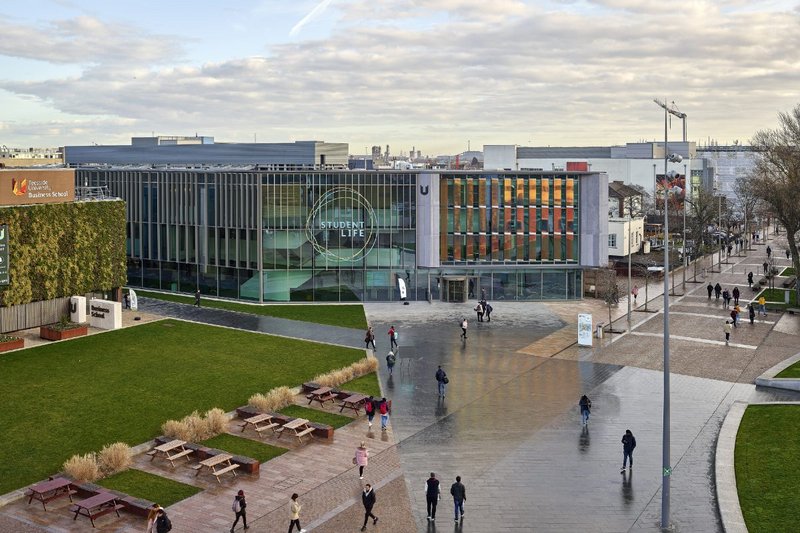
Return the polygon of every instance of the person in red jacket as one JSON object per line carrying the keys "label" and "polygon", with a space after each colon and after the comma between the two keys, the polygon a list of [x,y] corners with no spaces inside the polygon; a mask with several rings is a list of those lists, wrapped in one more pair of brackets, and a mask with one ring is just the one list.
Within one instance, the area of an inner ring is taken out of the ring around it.
{"label": "person in red jacket", "polygon": [[390,339],[390,349],[392,349],[397,348],[398,344],[397,345],[398,334],[393,324],[388,332],[388,335]]}

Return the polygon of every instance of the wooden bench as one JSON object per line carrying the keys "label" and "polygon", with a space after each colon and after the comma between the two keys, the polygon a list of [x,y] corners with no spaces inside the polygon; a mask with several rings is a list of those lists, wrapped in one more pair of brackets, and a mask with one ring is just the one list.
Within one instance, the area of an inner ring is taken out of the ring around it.
{"label": "wooden bench", "polygon": [[[183,457],[187,457],[187,461],[189,460],[188,455],[194,452],[192,449],[187,449],[183,446],[187,443],[184,441],[175,439],[152,449],[146,454],[151,456],[151,461],[158,456],[162,456],[169,461],[173,467],[175,466],[174,462],[175,460]],[[178,450],[177,453],[171,454],[172,450]]]}
{"label": "wooden bench", "polygon": [[57,478],[34,485],[29,488],[24,494],[29,497],[28,505],[35,499],[41,502],[46,512],[46,503],[57,498],[64,496],[69,496],[70,502],[72,502],[72,495],[78,492],[72,488],[71,480],[64,478]]}
{"label": "wooden bench", "polygon": [[280,428],[280,424],[276,422],[272,422],[268,424],[269,425],[256,427],[255,430],[260,436],[263,431],[270,429],[274,432],[272,433],[274,434],[279,430],[275,428]]}
{"label": "wooden bench", "polygon": [[306,435],[311,434],[314,430],[314,428],[309,427],[297,433],[296,434],[297,438],[302,442],[302,437]]}
{"label": "wooden bench", "polygon": [[311,392],[305,396],[309,401],[309,405],[314,401],[318,401],[322,407],[325,403],[325,402],[329,401],[334,402],[338,395],[329,387],[322,387]]}
{"label": "wooden bench", "polygon": [[795,314],[800,314],[800,308],[787,308],[786,311],[790,314],[794,315]]}
{"label": "wooden bench", "polygon": [[781,284],[785,288],[792,288],[795,284],[797,279],[796,276],[792,276],[788,278]]}
{"label": "wooden bench", "polygon": [[69,511],[75,513],[73,520],[77,520],[78,515],[89,517],[93,527],[95,527],[94,520],[108,513],[115,512],[119,518],[119,510],[124,509],[125,506],[117,502],[116,496],[110,493],[102,492],[96,495],[79,502],[75,503],[69,507]]}
{"label": "wooden bench", "polygon": [[289,433],[289,432],[298,438],[299,441],[302,445],[302,437],[306,435],[310,435],[315,429],[309,425],[309,421],[301,418],[297,418],[283,425],[280,429],[279,438],[285,433]]}
{"label": "wooden bench", "polygon": [[212,471],[212,473],[216,478],[219,484],[221,482],[219,478],[222,474],[224,474],[228,472],[232,472],[235,478],[237,474],[235,470],[241,466],[234,463],[222,469]]}

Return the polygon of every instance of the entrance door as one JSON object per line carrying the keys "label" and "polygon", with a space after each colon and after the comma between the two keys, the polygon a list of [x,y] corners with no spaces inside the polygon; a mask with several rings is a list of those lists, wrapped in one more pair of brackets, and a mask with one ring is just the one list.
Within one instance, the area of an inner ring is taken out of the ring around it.
{"label": "entrance door", "polygon": [[467,278],[463,277],[456,277],[452,278],[444,278],[445,286],[445,290],[443,295],[446,302],[462,303],[467,301],[468,289],[467,282]]}

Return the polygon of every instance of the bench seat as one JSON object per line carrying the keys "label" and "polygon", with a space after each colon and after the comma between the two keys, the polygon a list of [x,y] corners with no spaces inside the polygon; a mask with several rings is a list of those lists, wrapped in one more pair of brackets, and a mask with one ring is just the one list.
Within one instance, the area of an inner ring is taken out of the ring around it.
{"label": "bench seat", "polygon": [[221,483],[220,476],[226,473],[232,472],[235,478],[236,474],[235,470],[241,466],[238,464],[232,464],[220,470],[214,471],[212,473],[217,479],[218,483]]}
{"label": "bench seat", "polygon": [[[175,455],[169,456],[169,458],[168,458],[171,462],[182,457],[187,456],[192,453],[194,451],[190,449],[186,449]],[[189,460],[188,456],[186,460]]]}
{"label": "bench seat", "polygon": [[254,429],[260,434],[264,431],[271,429],[273,430],[273,433],[276,432],[275,428],[280,426],[280,424],[274,422],[262,427],[261,427]]}
{"label": "bench seat", "polygon": [[296,435],[297,437],[300,441],[302,444],[302,438],[303,436],[311,434],[314,430],[314,428],[313,427],[309,427],[300,432],[299,431]]}

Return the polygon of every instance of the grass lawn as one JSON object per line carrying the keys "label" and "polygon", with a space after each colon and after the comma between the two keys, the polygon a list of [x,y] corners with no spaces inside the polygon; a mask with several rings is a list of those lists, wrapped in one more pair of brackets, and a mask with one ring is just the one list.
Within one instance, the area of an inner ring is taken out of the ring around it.
{"label": "grass lawn", "polygon": [[[358,329],[367,329],[367,323],[362,304],[333,305],[323,304],[272,305],[246,304],[232,301],[203,298],[201,302],[202,306],[206,307],[259,315]],[[134,289],[138,296],[185,304],[194,305],[194,296],[189,296],[178,294],[154,292]]]}
{"label": "grass lawn", "polygon": [[356,392],[380,398],[381,394],[378,382],[377,374],[374,372],[352,380],[341,385],[338,389]]}
{"label": "grass lawn", "polygon": [[100,450],[105,444],[122,441],[134,446],[160,435],[161,424],[168,419],[179,419],[196,409],[202,412],[217,406],[227,411],[245,404],[254,392],[264,392],[281,385],[296,386],[318,374],[347,365],[363,357],[363,351],[174,320],[164,320],[152,323],[18,351],[0,356],[0,373],[2,446],[0,450],[0,494],[43,479],[60,470],[63,462],[74,454]]}
{"label": "grass lawn", "polygon": [[204,446],[226,451],[234,455],[239,455],[255,459],[263,463],[281,455],[289,450],[249,439],[224,433],[202,442]]}
{"label": "grass lawn", "polygon": [[780,275],[783,276],[791,276],[795,275],[795,269],[792,267],[788,267],[784,269]]}
{"label": "grass lawn", "polygon": [[296,418],[304,418],[310,421],[331,426],[335,428],[339,428],[353,421],[355,419],[341,415],[295,405],[291,405],[279,410],[280,413]]}
{"label": "grass lawn", "polygon": [[737,486],[740,503],[748,530],[752,533],[763,532],[776,533],[797,531],[800,520],[800,508],[796,501],[800,486],[800,442],[792,436],[800,423],[800,407],[787,405],[755,405],[747,408],[737,435],[735,454],[735,465]]}
{"label": "grass lawn", "polygon": [[782,310],[786,307],[785,300],[785,294],[788,289],[790,299],[789,303],[789,307],[797,307],[797,298],[796,291],[792,289],[774,288],[776,289],[764,289],[760,294],[755,297],[756,302],[761,295],[763,295],[767,302],[767,309],[778,309]]}
{"label": "grass lawn", "polygon": [[202,489],[166,478],[135,469],[131,469],[110,476],[97,482],[101,486],[122,492],[135,497],[151,501],[165,507],[187,498],[201,491]]}

